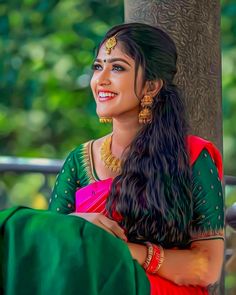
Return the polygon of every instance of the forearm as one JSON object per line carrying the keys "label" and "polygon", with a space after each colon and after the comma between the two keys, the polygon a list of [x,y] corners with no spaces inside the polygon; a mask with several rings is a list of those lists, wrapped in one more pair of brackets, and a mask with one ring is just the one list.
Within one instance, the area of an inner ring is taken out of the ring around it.
{"label": "forearm", "polygon": [[[207,286],[210,281],[207,277],[209,270],[208,255],[204,252],[198,249],[182,250],[168,249],[163,250],[165,254],[165,258],[163,263],[158,271],[157,275],[169,280],[179,285],[194,285]],[[128,243],[128,246],[134,259],[136,259],[142,266],[145,261],[147,253],[147,249],[146,246],[130,243]]]}
{"label": "forearm", "polygon": [[177,250],[167,249],[169,250],[165,250],[165,260],[163,264],[158,271],[158,275],[170,280],[179,285],[193,285],[206,286],[211,283],[207,276],[209,272],[209,264],[208,255],[198,249],[182,250],[177,249]]}

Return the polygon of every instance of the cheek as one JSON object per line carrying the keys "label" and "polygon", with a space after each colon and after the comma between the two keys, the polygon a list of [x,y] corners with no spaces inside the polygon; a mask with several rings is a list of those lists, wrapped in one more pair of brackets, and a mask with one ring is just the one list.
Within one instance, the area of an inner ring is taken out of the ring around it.
{"label": "cheek", "polygon": [[126,81],[126,88],[125,86],[126,91],[124,91],[125,96],[129,101],[133,101],[133,103],[137,103],[140,100],[139,89],[134,90],[134,81],[132,81],[128,79]]}
{"label": "cheek", "polygon": [[93,75],[90,81],[90,85],[91,89],[93,92],[94,93],[95,93],[96,81],[95,77],[93,76],[95,75]]}
{"label": "cheek", "polygon": [[133,88],[130,87],[128,91],[127,90],[121,95],[119,103],[125,108],[132,108],[137,107],[139,106],[140,102],[139,98],[137,97],[133,89]]}

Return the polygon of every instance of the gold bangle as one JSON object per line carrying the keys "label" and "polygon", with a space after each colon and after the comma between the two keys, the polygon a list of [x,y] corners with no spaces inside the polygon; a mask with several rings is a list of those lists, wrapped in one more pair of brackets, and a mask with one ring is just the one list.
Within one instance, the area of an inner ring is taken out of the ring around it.
{"label": "gold bangle", "polygon": [[145,244],[147,248],[148,252],[144,263],[143,266],[144,269],[146,270],[148,267],[151,261],[153,254],[153,247],[151,243],[150,242],[146,242]]}
{"label": "gold bangle", "polygon": [[158,245],[158,246],[160,250],[160,256],[158,265],[155,271],[156,274],[157,272],[160,268],[164,261],[164,257],[165,259],[164,254],[164,250],[162,246],[160,245]]}

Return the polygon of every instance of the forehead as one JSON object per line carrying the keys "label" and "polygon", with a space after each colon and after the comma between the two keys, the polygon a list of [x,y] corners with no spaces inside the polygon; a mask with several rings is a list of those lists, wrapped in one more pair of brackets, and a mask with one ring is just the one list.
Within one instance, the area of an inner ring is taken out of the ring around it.
{"label": "forehead", "polygon": [[106,43],[105,41],[101,47],[100,48],[97,57],[98,59],[102,59],[115,58],[121,58],[125,59],[130,62],[132,63],[133,62],[134,64],[134,60],[129,56],[125,53],[121,45],[118,41],[117,44],[113,49],[112,48],[110,54],[108,54],[106,53],[106,49],[105,45]]}

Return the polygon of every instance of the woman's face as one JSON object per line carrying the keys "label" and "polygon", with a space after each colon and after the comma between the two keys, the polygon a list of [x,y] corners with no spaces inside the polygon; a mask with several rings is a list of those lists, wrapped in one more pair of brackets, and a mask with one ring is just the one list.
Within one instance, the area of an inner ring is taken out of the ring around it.
{"label": "woman's face", "polygon": [[133,115],[137,120],[139,109],[140,101],[143,96],[142,70],[140,66],[136,80],[136,90],[135,87],[135,64],[134,60],[123,52],[118,42],[114,49],[112,49],[110,54],[108,55],[105,50],[105,43],[100,49],[97,58],[95,59],[93,67],[94,71],[90,84],[97,106],[97,113],[99,117],[112,117],[116,119],[129,118]]}

